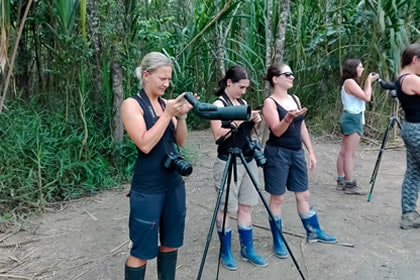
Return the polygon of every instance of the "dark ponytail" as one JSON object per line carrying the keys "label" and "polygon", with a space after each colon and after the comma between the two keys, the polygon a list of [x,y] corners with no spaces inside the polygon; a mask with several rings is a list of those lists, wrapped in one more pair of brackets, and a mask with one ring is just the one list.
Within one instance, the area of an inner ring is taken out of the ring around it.
{"label": "dark ponytail", "polygon": [[223,95],[227,86],[227,80],[229,79],[234,83],[238,82],[241,80],[246,79],[250,80],[250,76],[248,72],[243,66],[239,65],[233,65],[233,66],[229,68],[224,77],[218,82],[219,88],[214,95],[219,96]]}

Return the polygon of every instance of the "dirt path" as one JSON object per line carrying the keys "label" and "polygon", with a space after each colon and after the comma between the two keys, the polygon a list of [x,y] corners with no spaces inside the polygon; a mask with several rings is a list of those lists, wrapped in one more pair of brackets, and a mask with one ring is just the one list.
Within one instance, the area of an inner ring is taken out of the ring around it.
{"label": "dirt path", "polygon": [[[283,211],[285,237],[300,268],[306,279],[420,279],[420,266],[420,232],[415,230],[404,231],[399,229],[400,209],[400,192],[405,164],[404,148],[385,151],[371,202],[367,202],[367,196],[348,196],[335,190],[335,161],[339,145],[335,143],[319,143],[314,143],[318,160],[318,168],[310,175],[312,204],[318,211],[320,223],[324,230],[338,237],[339,245],[307,244],[303,238],[304,230],[296,212],[295,202],[291,193],[287,195]],[[90,280],[94,279],[109,280],[123,279],[123,265],[128,253],[128,234],[127,230],[128,202],[125,196],[128,185],[120,190],[110,191],[66,204],[61,210],[47,213],[23,226],[24,231],[0,234],[0,279],[51,279],[70,280],[81,279]],[[187,180],[188,211],[184,245],[179,254],[177,279],[197,279],[216,198],[212,176],[212,166],[215,155],[215,147],[209,131],[198,131],[190,135],[189,146],[198,154],[193,173]],[[266,208],[261,203],[254,211],[254,243],[257,250],[269,260],[269,267],[257,268],[239,259],[238,231],[234,230],[233,248],[239,268],[235,273],[220,267],[219,279],[302,279],[291,258],[281,260],[273,256],[271,248],[271,235],[267,228],[268,224]],[[378,153],[378,147],[365,147],[358,153],[355,165],[355,174],[359,182],[367,191],[370,187],[369,181]],[[212,238],[201,279],[216,279],[219,244],[215,234]],[[150,261],[147,268],[147,279],[156,279],[155,261]]]}

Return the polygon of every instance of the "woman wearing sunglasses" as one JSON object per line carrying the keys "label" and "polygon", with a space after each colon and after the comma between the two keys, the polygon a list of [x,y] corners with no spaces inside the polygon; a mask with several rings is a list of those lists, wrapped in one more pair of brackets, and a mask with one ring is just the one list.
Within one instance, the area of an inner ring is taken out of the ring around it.
{"label": "woman wearing sunglasses", "polygon": [[307,166],[302,141],[308,152],[309,166],[311,171],[316,165],[316,158],[311,143],[308,131],[304,121],[304,115],[308,109],[302,107],[297,96],[288,93],[289,89],[293,87],[294,75],[290,67],[285,64],[269,66],[265,78],[270,84],[272,88],[272,94],[264,100],[263,115],[270,131],[264,152],[267,162],[264,168],[265,189],[270,195],[269,207],[274,217],[273,221],[270,217],[269,222],[273,238],[273,247],[275,255],[280,258],[288,258],[288,253],[279,232],[282,228],[281,208],[286,190],[294,192],[297,206],[297,210],[307,234],[307,241],[312,242],[335,243],[337,238],[322,231],[319,225],[316,211],[310,207],[309,197]]}

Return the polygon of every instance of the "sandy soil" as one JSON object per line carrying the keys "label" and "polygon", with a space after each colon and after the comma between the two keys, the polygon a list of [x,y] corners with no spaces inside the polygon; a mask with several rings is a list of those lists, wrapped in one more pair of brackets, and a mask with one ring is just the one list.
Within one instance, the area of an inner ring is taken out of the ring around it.
{"label": "sandy soil", "polygon": [[[221,267],[218,274],[217,264],[219,245],[216,234],[213,234],[205,261],[201,279],[225,279],[386,279],[420,279],[417,275],[420,271],[420,235],[418,230],[403,231],[399,228],[400,214],[400,191],[405,165],[405,151],[403,147],[385,150],[371,202],[367,202],[367,196],[350,196],[335,190],[335,160],[339,146],[338,142],[314,140],[318,161],[318,168],[310,174],[312,205],[317,209],[320,223],[323,229],[337,236],[339,243],[334,245],[306,243],[303,237],[305,233],[297,214],[293,195],[288,193],[283,209],[284,235],[298,266],[290,258],[281,260],[272,255],[271,234],[268,228],[268,214],[262,203],[253,211],[255,249],[269,260],[269,267],[257,268],[239,258],[239,242],[236,229],[233,236],[233,249],[238,262],[239,269],[233,273]],[[117,190],[105,192],[99,195],[70,202],[59,209],[52,210],[27,222],[19,232],[8,232],[0,234],[0,279],[58,279],[62,280],[89,279],[114,280],[123,278],[123,265],[128,253],[128,199],[124,196],[129,186],[123,186]],[[184,245],[179,253],[177,279],[197,279],[215,205],[216,197],[212,176],[212,166],[215,155],[215,145],[208,130],[191,132],[188,147],[197,154],[193,174],[186,179],[187,187],[188,211]],[[355,166],[355,174],[363,189],[370,190],[369,180],[378,154],[379,145],[363,146],[357,155]],[[148,279],[156,279],[156,264],[154,259],[148,263],[146,275]],[[263,196],[267,199],[267,194],[262,190]]]}

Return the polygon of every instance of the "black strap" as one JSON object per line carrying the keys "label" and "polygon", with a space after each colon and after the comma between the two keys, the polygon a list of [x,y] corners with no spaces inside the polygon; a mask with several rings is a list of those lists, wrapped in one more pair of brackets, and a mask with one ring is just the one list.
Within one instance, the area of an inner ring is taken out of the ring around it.
{"label": "black strap", "polygon": [[[134,97],[138,102],[140,106],[141,106],[143,110],[147,109],[149,112],[154,122],[156,122],[157,116],[157,115],[148,97],[144,91],[143,88],[141,91],[137,93]],[[163,111],[164,109],[165,111],[166,105],[162,98],[160,96],[158,100]]]}
{"label": "black strap", "polygon": [[297,106],[300,111],[301,107],[298,101],[296,96],[295,95],[291,95],[291,96],[297,105]]}
{"label": "black strap", "polygon": [[409,75],[411,74],[409,73],[405,73],[407,74],[404,74],[397,78],[399,79],[397,81],[399,82],[401,89],[402,87],[402,83],[405,78]]}
{"label": "black strap", "polygon": [[[300,111],[301,107],[298,101],[296,96],[294,95],[290,95],[293,99],[297,105],[297,106]],[[277,106],[278,106],[285,110],[285,111],[289,111],[287,110],[282,106],[271,96],[268,97],[273,100],[276,105]]]}
{"label": "black strap", "polygon": [[[234,106],[229,97],[228,97],[226,93],[223,93],[222,96],[224,98],[219,97],[218,100],[220,100],[223,104],[225,107],[230,106]],[[235,99],[242,105],[245,105],[245,103],[241,98],[237,98],[239,99]]]}
{"label": "black strap", "polygon": [[[144,91],[143,89],[134,96],[133,97],[138,103],[143,110],[144,113],[143,116],[144,119],[146,124],[146,128],[149,129],[156,123],[158,118],[148,97]],[[173,125],[172,120],[169,124],[169,128],[170,132],[173,136],[175,139],[175,129]],[[162,109],[165,110],[166,106],[166,105],[162,98],[158,97],[160,98],[158,100]],[[164,135],[162,138],[164,141],[165,148],[168,152],[168,150],[167,146],[168,142]],[[149,112],[145,111],[148,110]],[[179,148],[178,145],[177,148]]]}

